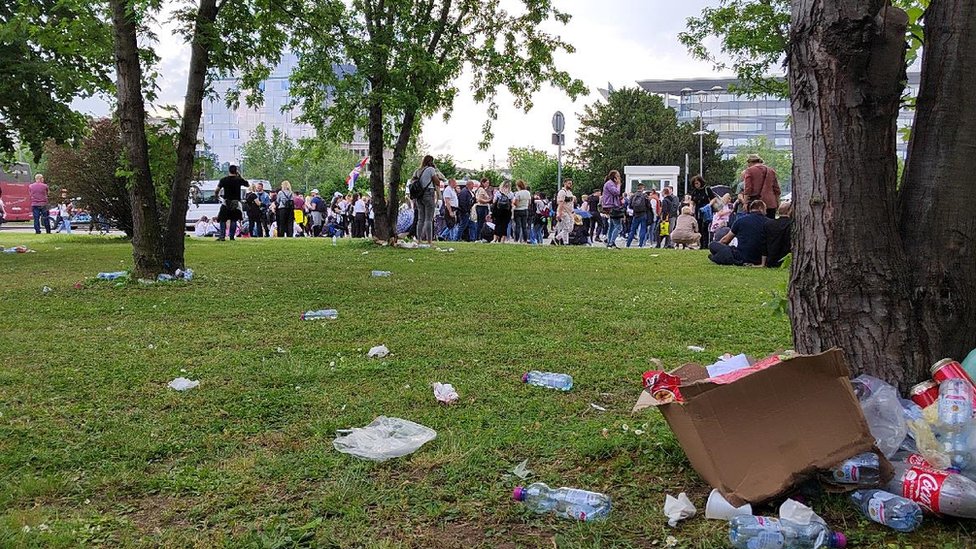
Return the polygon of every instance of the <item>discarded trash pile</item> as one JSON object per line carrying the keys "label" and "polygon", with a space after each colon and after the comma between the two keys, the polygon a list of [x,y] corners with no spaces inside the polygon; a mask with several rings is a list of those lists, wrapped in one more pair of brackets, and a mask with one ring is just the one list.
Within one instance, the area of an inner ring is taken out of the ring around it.
{"label": "discarded trash pile", "polygon": [[[940,361],[932,367],[933,380],[914,386],[909,399],[901,398],[895,387],[865,374],[852,380],[839,349],[815,356],[802,356],[788,353],[753,362],[742,356],[723,359],[707,368],[691,363],[672,372],[650,371],[643,375],[644,390],[633,412],[654,406],[662,413],[698,474],[715,489],[706,506],[706,517],[730,520],[730,543],[735,547],[794,547],[799,548],[844,547],[846,540],[841,532],[832,532],[822,519],[781,515],[781,519],[753,516],[749,504],[763,504],[802,489],[806,493],[811,488],[850,493],[852,504],[871,520],[901,532],[911,532],[921,524],[923,513],[976,519],[976,386],[961,364],[951,360]],[[680,498],[668,497],[665,510],[671,524],[695,514],[694,505],[681,503]],[[966,361],[976,363],[976,352]]]}
{"label": "discarded trash pile", "polygon": [[30,249],[25,246],[14,246],[16,247],[4,248],[0,248],[3,253],[11,254],[20,253],[35,253],[35,250]]}
{"label": "discarded trash pile", "polygon": [[[191,281],[194,276],[194,271],[188,268],[186,269],[177,269],[173,275],[162,273],[157,276],[155,280],[141,278],[137,280],[142,285],[150,284],[154,284],[158,282],[170,282],[178,280]],[[107,281],[115,281],[119,284],[130,279],[131,275],[128,271],[118,271],[114,272],[101,272],[97,274],[96,279]]]}

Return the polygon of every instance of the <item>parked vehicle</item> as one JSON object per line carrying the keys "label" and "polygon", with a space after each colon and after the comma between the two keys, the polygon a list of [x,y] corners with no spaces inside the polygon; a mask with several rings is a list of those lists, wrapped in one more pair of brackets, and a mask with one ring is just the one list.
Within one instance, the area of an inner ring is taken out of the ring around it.
{"label": "parked vehicle", "polygon": [[5,207],[5,221],[31,221],[32,217],[28,187],[32,180],[30,165],[21,163],[15,163],[5,169],[0,165],[0,189]]}

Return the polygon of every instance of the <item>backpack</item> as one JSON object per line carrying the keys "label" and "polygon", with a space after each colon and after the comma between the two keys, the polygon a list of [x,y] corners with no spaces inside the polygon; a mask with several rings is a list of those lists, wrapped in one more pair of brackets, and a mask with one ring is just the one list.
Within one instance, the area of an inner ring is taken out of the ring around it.
{"label": "backpack", "polygon": [[507,194],[499,192],[497,196],[496,203],[496,209],[499,211],[510,211],[512,208],[512,202],[510,197]]}
{"label": "backpack", "polygon": [[294,195],[290,193],[286,196],[286,198],[284,202],[283,208],[288,209],[294,209],[295,205],[294,200]]}
{"label": "backpack", "polygon": [[538,214],[536,201],[534,199],[530,199],[528,209],[528,215],[530,220],[534,220]]}
{"label": "backpack", "polygon": [[422,199],[426,189],[430,185],[424,186],[421,182],[421,175],[429,168],[425,168],[416,172],[415,172],[408,186],[409,197],[414,200]]}
{"label": "backpack", "polygon": [[707,223],[711,223],[713,219],[714,215],[712,208],[710,204],[705,204],[707,205],[701,207],[699,210],[701,212],[703,221]]}
{"label": "backpack", "polygon": [[316,204],[315,209],[316,212],[324,214],[328,213],[328,208],[324,200],[325,199],[319,198],[319,202]]}
{"label": "backpack", "polygon": [[637,193],[631,198],[630,203],[630,207],[635,214],[642,214],[647,212],[648,206],[647,200],[646,196],[642,193]]}

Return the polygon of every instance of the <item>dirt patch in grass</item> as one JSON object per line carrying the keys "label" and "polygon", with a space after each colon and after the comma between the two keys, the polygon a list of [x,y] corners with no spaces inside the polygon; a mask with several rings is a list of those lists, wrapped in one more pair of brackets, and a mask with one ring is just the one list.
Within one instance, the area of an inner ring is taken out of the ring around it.
{"label": "dirt patch in grass", "polygon": [[126,507],[131,510],[126,514],[128,519],[141,533],[148,534],[158,533],[164,529],[188,527],[190,523],[186,520],[187,511],[193,506],[194,501],[184,497],[176,497],[164,495],[148,495],[142,498],[126,501]]}

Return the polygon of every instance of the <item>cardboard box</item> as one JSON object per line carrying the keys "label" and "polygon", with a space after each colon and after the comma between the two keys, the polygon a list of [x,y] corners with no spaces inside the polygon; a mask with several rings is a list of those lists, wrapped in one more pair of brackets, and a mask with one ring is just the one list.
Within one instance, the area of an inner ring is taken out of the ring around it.
{"label": "cardboard box", "polygon": [[[698,474],[734,505],[757,504],[784,494],[822,470],[830,468],[857,454],[877,450],[849,380],[850,373],[841,351],[834,349],[816,356],[800,356],[776,363],[726,384],[718,384],[709,380],[705,368],[696,364],[685,365],[670,373],[682,378],[681,393],[685,401],[659,404],[644,390],[633,412],[654,406],[662,413]],[[882,458],[889,479],[891,466]]]}

